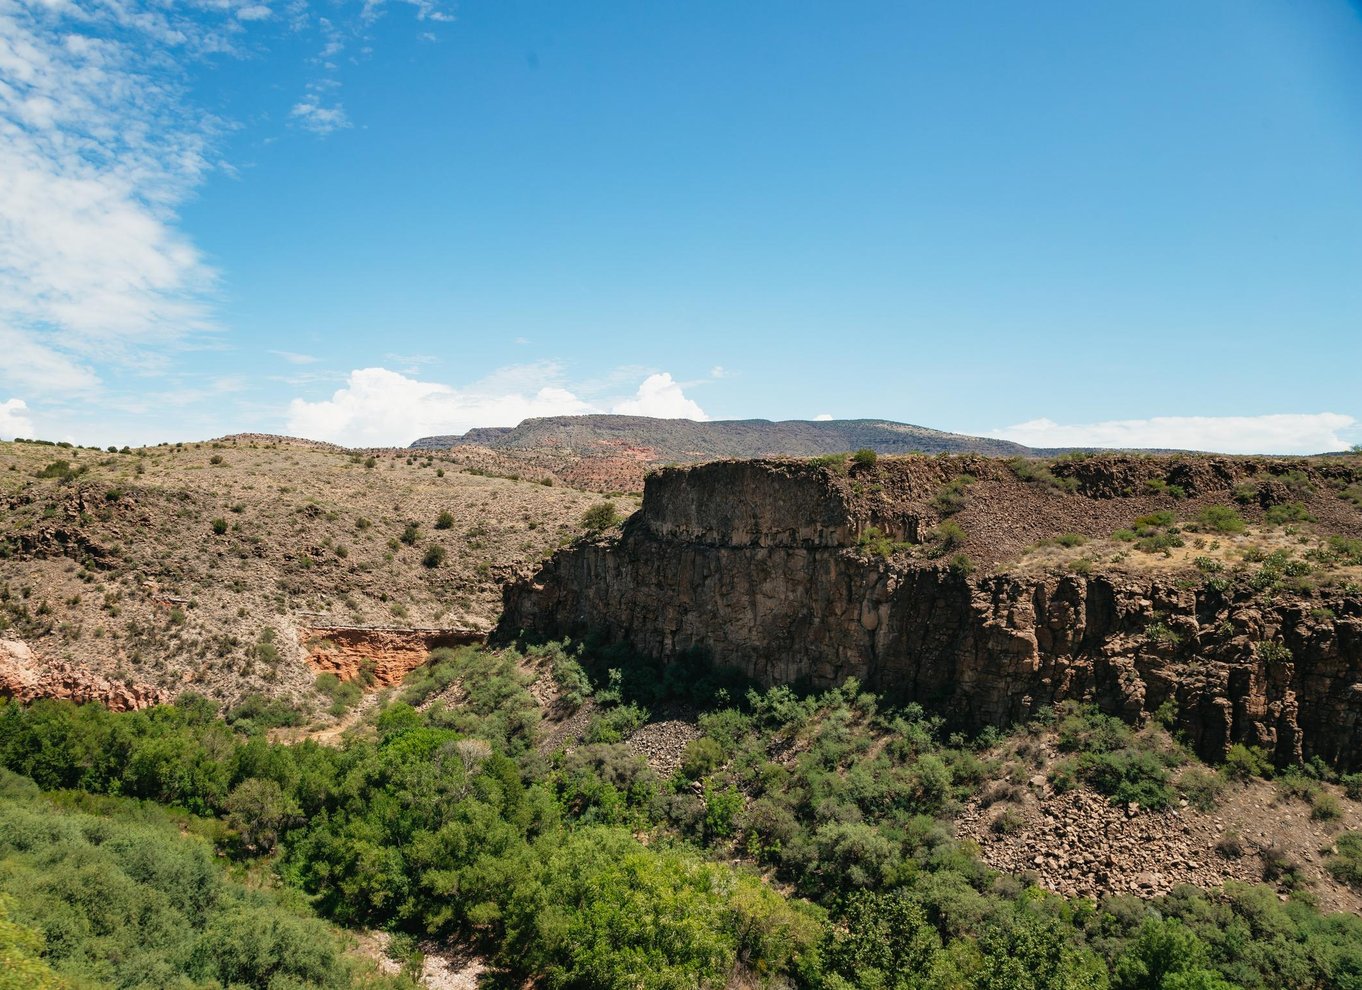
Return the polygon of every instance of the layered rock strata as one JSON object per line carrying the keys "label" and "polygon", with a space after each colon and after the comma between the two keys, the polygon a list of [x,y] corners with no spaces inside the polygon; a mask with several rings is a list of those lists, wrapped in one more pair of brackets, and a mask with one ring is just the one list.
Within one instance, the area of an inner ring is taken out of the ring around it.
{"label": "layered rock strata", "polygon": [[723,462],[695,468],[666,470],[649,478],[643,507],[618,536],[577,544],[554,555],[535,576],[507,587],[500,635],[595,636],[662,658],[697,649],[765,684],[797,683],[826,688],[851,678],[903,700],[920,701],[962,726],[1006,725],[1062,700],[1079,698],[1135,722],[1173,702],[1179,725],[1202,756],[1215,759],[1238,741],[1265,747],[1283,762],[1320,756],[1343,770],[1362,769],[1362,596],[1337,594],[1323,600],[1264,595],[1250,589],[1120,573],[1035,577],[999,572],[972,577],[944,565],[902,558],[880,559],[855,547],[870,525],[896,539],[914,543],[930,515],[906,501],[896,507],[855,501],[844,482],[806,464]]}

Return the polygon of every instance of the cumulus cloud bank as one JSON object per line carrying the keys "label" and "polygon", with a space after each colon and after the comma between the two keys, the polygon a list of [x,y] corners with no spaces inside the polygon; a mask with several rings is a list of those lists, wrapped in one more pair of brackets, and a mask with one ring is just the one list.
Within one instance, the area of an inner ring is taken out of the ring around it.
{"label": "cumulus cloud bank", "polygon": [[0,439],[11,440],[18,436],[31,437],[35,434],[32,425],[27,415],[27,405],[22,399],[12,398],[0,404]]}
{"label": "cumulus cloud bank", "polygon": [[1085,424],[1060,424],[1044,417],[993,431],[997,437],[1036,447],[1168,448],[1245,454],[1252,453],[1303,454],[1345,449],[1362,436],[1362,424],[1353,416],[1329,412],[1310,414],[1279,414],[1255,416],[1201,417],[1157,417],[1146,419],[1116,420]]}
{"label": "cumulus cloud bank", "polygon": [[357,447],[405,445],[420,436],[460,433],[477,426],[513,426],[526,418],[603,412],[605,407],[616,413],[696,419],[707,418],[699,406],[685,396],[681,387],[667,372],[648,375],[633,397],[603,407],[583,399],[562,384],[560,369],[551,362],[507,368],[463,388],[424,381],[381,367],[354,370],[331,398],[318,401],[294,399],[288,407],[287,430],[290,434]]}
{"label": "cumulus cloud bank", "polygon": [[681,385],[673,380],[670,374],[664,372],[648,376],[640,386],[635,397],[616,403],[611,410],[616,414],[697,420],[702,421],[708,418],[699,405],[684,395]]}

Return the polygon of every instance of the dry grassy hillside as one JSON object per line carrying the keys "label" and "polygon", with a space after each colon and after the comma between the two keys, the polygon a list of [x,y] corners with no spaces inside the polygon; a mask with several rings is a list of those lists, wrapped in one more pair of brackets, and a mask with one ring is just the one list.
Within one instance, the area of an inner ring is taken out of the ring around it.
{"label": "dry grassy hillside", "polygon": [[[7,641],[8,663],[61,681],[97,674],[115,683],[162,688],[170,697],[187,687],[228,702],[253,692],[306,699],[314,676],[299,643],[320,638],[317,627],[359,625],[478,630],[491,626],[500,604],[500,581],[579,533],[584,512],[602,497],[567,488],[543,470],[517,480],[481,473],[493,469],[408,451],[351,453],[324,445],[280,438],[238,437],[216,442],[159,447],[115,453],[28,443],[0,443],[0,641]],[[617,498],[622,514],[637,507],[632,498]]]}

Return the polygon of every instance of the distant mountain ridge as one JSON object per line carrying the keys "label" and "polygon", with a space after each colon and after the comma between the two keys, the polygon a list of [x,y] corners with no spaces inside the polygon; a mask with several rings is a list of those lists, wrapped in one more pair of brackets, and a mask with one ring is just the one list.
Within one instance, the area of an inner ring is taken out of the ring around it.
{"label": "distant mountain ridge", "polygon": [[434,450],[471,445],[503,450],[534,450],[557,449],[583,457],[602,456],[646,449],[649,460],[682,461],[773,456],[813,456],[867,448],[882,454],[923,453],[972,453],[999,456],[1023,456],[1048,453],[1005,440],[951,433],[882,419],[810,421],[773,421],[761,419],[699,422],[690,420],[602,414],[598,415],[542,417],[524,420],[516,427],[477,428],[460,435],[442,435],[419,438],[410,445],[414,449]]}

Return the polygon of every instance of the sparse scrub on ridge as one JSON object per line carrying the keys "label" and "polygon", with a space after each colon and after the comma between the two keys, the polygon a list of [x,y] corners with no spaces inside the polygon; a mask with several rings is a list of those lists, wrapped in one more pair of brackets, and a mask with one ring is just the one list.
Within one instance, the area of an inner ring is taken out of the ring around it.
{"label": "sparse scrub on ridge", "polygon": [[932,506],[943,519],[962,511],[965,506],[968,489],[976,480],[971,474],[961,474],[947,482],[937,493],[932,500]]}
{"label": "sparse scrub on ridge", "polygon": [[929,540],[934,544],[936,555],[943,555],[959,548],[966,542],[967,536],[966,531],[957,523],[952,520],[946,520],[929,532]]}
{"label": "sparse scrub on ridge", "polygon": [[1047,464],[1038,460],[1017,457],[1007,459],[1005,463],[1020,481],[1041,485],[1062,492],[1072,492],[1077,490],[1078,484],[1076,479],[1069,477],[1062,477],[1055,475]]}
{"label": "sparse scrub on ridge", "polygon": [[893,540],[876,526],[867,526],[858,537],[858,547],[866,553],[885,559],[900,551],[911,549],[912,544]]}
{"label": "sparse scrub on ridge", "polygon": [[1187,491],[1179,485],[1169,483],[1161,479],[1150,479],[1145,482],[1145,489],[1148,494],[1160,495],[1176,499],[1183,499],[1187,497]]}
{"label": "sparse scrub on ridge", "polygon": [[622,518],[619,514],[614,502],[607,500],[593,506],[584,513],[581,520],[582,527],[590,532],[600,532],[618,525]]}

